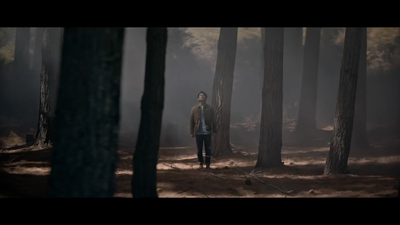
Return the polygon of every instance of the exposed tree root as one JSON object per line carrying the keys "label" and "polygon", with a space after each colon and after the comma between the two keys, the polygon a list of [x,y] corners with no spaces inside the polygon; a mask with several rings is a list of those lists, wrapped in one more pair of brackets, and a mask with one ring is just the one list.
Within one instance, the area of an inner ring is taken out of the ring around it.
{"label": "exposed tree root", "polygon": [[[244,173],[245,177],[250,179],[252,178],[260,182],[281,192],[285,194],[290,194],[294,192],[293,190],[286,191],[276,186],[266,183],[257,177],[255,170],[253,170],[249,173],[246,172],[235,167],[235,169],[240,171]],[[229,165],[233,165],[237,166],[236,162],[230,161]]]}
{"label": "exposed tree root", "polygon": [[162,164],[172,168],[173,169],[180,171],[182,170],[180,169],[176,166],[174,165],[176,164],[170,164],[172,163],[166,164],[168,163],[164,163]]}

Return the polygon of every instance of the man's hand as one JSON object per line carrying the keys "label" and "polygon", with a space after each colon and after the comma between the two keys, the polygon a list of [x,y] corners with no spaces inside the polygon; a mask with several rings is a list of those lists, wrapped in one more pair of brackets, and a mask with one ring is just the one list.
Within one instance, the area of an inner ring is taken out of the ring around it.
{"label": "man's hand", "polygon": [[191,134],[191,137],[194,138],[194,134]]}

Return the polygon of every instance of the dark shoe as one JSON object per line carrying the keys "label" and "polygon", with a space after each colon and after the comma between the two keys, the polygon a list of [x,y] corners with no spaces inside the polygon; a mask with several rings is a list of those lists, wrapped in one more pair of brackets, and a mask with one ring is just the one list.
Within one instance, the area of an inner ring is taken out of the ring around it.
{"label": "dark shoe", "polygon": [[203,169],[203,164],[200,164],[198,168],[199,169]]}
{"label": "dark shoe", "polygon": [[206,169],[211,169],[210,166],[211,165],[206,165]]}

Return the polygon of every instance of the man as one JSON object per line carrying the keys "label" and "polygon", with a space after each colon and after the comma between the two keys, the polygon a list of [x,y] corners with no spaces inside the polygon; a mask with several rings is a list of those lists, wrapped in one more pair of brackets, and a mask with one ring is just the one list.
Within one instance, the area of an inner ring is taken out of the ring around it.
{"label": "man", "polygon": [[[198,94],[198,104],[191,108],[190,121],[190,134],[192,138],[196,137],[197,154],[199,165],[199,169],[203,168],[203,164],[205,163],[207,169],[210,169],[211,157],[212,152],[211,145],[211,141],[212,133],[217,133],[216,124],[215,113],[213,107],[206,103],[207,98],[207,94],[201,90]],[[205,155],[205,161],[203,155],[203,145],[204,143]]]}

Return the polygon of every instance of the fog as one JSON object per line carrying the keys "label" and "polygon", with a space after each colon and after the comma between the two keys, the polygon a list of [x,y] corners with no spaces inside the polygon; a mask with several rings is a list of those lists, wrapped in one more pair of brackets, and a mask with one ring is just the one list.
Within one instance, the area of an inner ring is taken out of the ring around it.
{"label": "fog", "polygon": [[[195,143],[189,134],[189,119],[191,107],[197,104],[197,94],[201,91],[205,91],[208,95],[207,103],[212,104],[212,90],[216,61],[219,28],[190,28],[186,29],[168,28],[168,36],[165,75],[165,93],[162,123],[161,146],[176,146],[191,145]],[[261,100],[261,92],[263,76],[262,65],[262,47],[259,28],[239,28],[231,107],[231,127],[230,134],[232,143],[254,145],[258,143],[258,123],[260,118]],[[134,147],[136,141],[140,120],[140,104],[143,92],[144,84],[146,49],[146,27],[126,28],[124,43],[121,84],[120,113],[120,145],[124,147]],[[319,64],[316,119],[318,128],[333,124],[339,81],[341,63],[342,45],[332,42],[330,46],[326,44],[330,40],[321,42]],[[367,110],[368,122],[384,123],[388,124],[399,123],[400,107],[398,103],[400,93],[399,74],[393,72],[382,72],[378,75],[368,75],[367,82]],[[302,59],[294,56],[300,52],[292,52],[285,45],[284,49],[283,88],[283,106],[284,120],[296,120],[300,94],[302,67]],[[1,77],[2,96],[6,93],[5,89],[12,79],[9,74]],[[38,110],[39,98],[29,104],[30,109]],[[36,77],[31,85],[39,91],[39,78]],[[29,120],[35,120],[28,123],[34,127],[37,123],[37,113]],[[323,28],[326,30],[335,28]]]}
{"label": "fog", "polygon": [[[162,144],[177,145],[185,144],[190,141],[189,128],[189,117],[191,107],[197,103],[197,93],[204,90],[208,95],[208,103],[211,103],[213,75],[214,77],[212,65],[204,60],[196,60],[196,57],[187,49],[178,48],[174,49],[175,45],[168,43],[167,50],[165,76],[165,91],[161,140]],[[143,92],[144,84],[144,73],[146,50],[146,28],[126,28],[124,48],[121,94],[121,107],[120,134],[121,145],[130,145],[135,144],[140,121],[140,103]],[[170,36],[168,42],[174,42]]]}
{"label": "fog", "polygon": [[[169,28],[165,75],[166,79],[161,141],[161,145],[172,145],[176,146],[193,144],[189,134],[189,117],[191,107],[197,103],[197,95],[199,91],[205,91],[208,95],[208,103],[212,103],[212,89],[217,50],[218,28],[190,28],[181,34],[178,28]],[[258,143],[258,123],[260,118],[262,78],[262,46],[260,40],[260,28],[240,28],[238,40],[231,107],[231,127],[230,134],[232,143],[241,143],[254,145]],[[122,79],[120,136],[122,145],[132,145],[136,140],[140,118],[140,102],[144,84],[144,73],[146,42],[146,28],[126,28]],[[333,123],[339,82],[343,46],[335,43],[325,44],[329,41],[321,41],[319,65],[316,120],[318,128],[322,128]],[[289,48],[284,48],[284,78],[283,94],[284,120],[295,119],[297,115],[297,108],[299,103],[302,71],[302,56],[300,63],[294,55],[299,52],[290,52]],[[369,121],[392,123],[399,121],[399,108],[389,103],[388,94],[396,98],[399,93],[393,83],[385,87],[377,87],[368,79],[367,104]],[[293,70],[294,65],[299,65],[300,71]],[[325,28],[326,31],[334,28]],[[384,79],[382,75],[382,84]]]}

